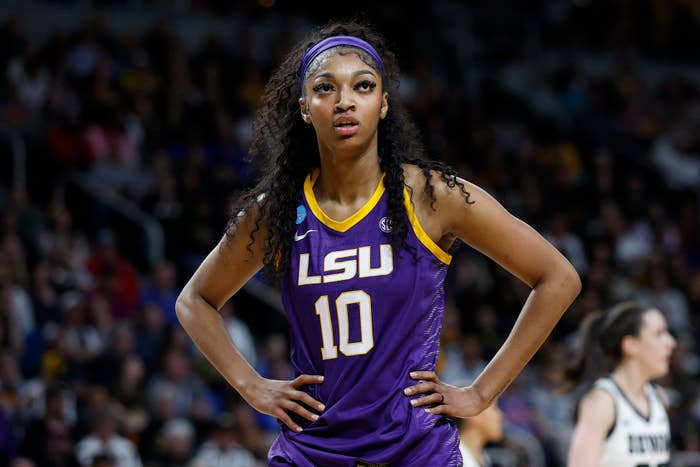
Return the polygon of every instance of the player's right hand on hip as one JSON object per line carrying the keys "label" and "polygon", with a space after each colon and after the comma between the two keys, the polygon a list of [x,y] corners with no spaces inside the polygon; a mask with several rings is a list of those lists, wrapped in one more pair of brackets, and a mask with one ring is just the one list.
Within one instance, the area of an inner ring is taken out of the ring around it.
{"label": "player's right hand on hip", "polygon": [[293,421],[289,413],[292,412],[312,422],[316,421],[320,416],[300,404],[300,402],[320,413],[325,409],[324,405],[299,388],[306,385],[323,383],[324,377],[319,375],[307,375],[303,374],[290,381],[261,378],[249,387],[242,395],[251,406],[260,412],[276,417],[289,428],[296,432],[303,431],[301,427]]}

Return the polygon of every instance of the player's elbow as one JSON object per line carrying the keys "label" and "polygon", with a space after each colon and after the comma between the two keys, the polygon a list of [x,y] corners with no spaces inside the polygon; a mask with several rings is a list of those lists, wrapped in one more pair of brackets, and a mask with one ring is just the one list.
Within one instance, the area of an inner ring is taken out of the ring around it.
{"label": "player's elbow", "polygon": [[578,273],[572,265],[567,261],[565,260],[561,262],[557,275],[560,289],[564,292],[569,301],[572,302],[578,296],[582,289],[582,282]]}
{"label": "player's elbow", "polygon": [[193,326],[197,327],[200,323],[204,315],[209,312],[215,312],[216,308],[208,301],[204,297],[196,288],[191,286],[191,284],[187,284],[183,289],[176,300],[175,309],[176,315],[181,325],[186,329]]}
{"label": "player's elbow", "polygon": [[571,303],[580,294],[582,287],[582,283],[579,275],[570,262],[563,257],[561,257],[552,268],[550,268],[543,281],[553,288],[560,297],[566,302]]}
{"label": "player's elbow", "polygon": [[567,261],[563,268],[562,275],[562,279],[567,288],[570,292],[573,300],[578,296],[582,289],[582,282],[580,277],[578,273],[575,269],[572,264]]}
{"label": "player's elbow", "polygon": [[179,321],[184,328],[187,324],[191,319],[192,315],[193,303],[193,299],[191,293],[186,286],[178,296],[176,301],[175,308],[176,315]]}

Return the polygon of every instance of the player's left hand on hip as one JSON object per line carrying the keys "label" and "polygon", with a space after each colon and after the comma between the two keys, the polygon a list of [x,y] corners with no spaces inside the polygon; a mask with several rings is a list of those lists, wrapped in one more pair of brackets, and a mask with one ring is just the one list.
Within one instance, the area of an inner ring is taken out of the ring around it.
{"label": "player's left hand on hip", "polygon": [[409,374],[412,379],[422,381],[404,389],[404,395],[409,396],[422,394],[422,396],[411,400],[411,404],[415,407],[424,407],[427,412],[434,414],[441,414],[453,417],[463,418],[476,415],[486,408],[481,406],[480,399],[472,388],[461,388],[441,382],[434,371],[416,371]]}

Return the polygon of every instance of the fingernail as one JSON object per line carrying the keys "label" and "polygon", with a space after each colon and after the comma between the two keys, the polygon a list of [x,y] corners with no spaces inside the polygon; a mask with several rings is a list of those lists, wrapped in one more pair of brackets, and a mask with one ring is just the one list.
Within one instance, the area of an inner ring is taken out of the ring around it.
{"label": "fingernail", "polygon": [[416,399],[414,399],[410,401],[411,405],[414,406],[415,406],[417,402]]}
{"label": "fingernail", "polygon": [[302,430],[302,428],[300,427],[298,427],[296,428],[295,429],[296,432],[301,432]]}
{"label": "fingernail", "polygon": [[314,421],[317,421],[319,418],[319,416],[314,414],[312,418],[313,418]]}
{"label": "fingernail", "polygon": [[416,372],[410,372],[410,376],[413,377],[417,376],[416,375]]}
{"label": "fingernail", "polygon": [[405,395],[410,395],[411,393],[411,389],[409,388],[405,388],[403,392],[404,392]]}
{"label": "fingernail", "polygon": [[319,404],[319,410],[323,411],[324,409],[325,411],[325,405],[321,404]]}
{"label": "fingernail", "polygon": [[320,381],[324,381],[324,376],[320,376]]}
{"label": "fingernail", "polygon": [[424,408],[425,412],[430,413],[432,413],[430,409],[425,409]]}

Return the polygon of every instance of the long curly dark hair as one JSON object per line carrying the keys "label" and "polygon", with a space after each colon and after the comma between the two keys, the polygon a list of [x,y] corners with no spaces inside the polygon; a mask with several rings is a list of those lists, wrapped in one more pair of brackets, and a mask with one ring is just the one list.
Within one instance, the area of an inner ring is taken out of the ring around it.
{"label": "long curly dark hair", "polygon": [[[384,182],[392,228],[389,239],[394,250],[399,252],[406,248],[406,236],[409,224],[403,200],[403,190],[406,185],[412,197],[412,188],[405,184],[402,164],[414,164],[420,168],[425,177],[424,189],[433,205],[435,198],[430,175],[435,171],[449,187],[460,186],[467,203],[473,203],[463,183],[458,180],[456,171],[442,162],[425,160],[423,147],[417,130],[399,99],[399,69],[395,55],[387,48],[385,40],[368,25],[359,21],[331,22],[313,31],[290,51],[267,83],[261,105],[253,120],[253,138],[250,149],[251,157],[262,159],[261,176],[257,184],[243,195],[240,205],[233,208],[226,229],[226,238],[231,239],[241,218],[240,212],[257,212],[255,227],[251,233],[249,251],[262,225],[266,231],[263,264],[272,267],[273,276],[280,278],[288,272],[291,246],[295,231],[296,209],[305,178],[311,170],[320,166],[319,153],[313,128],[302,121],[298,102],[303,84],[297,74],[300,62],[306,50],[316,43],[330,36],[347,35],[358,37],[372,44],[382,58],[384,65],[382,84],[390,97],[389,111],[384,119],[380,120],[378,130],[378,151],[381,170],[385,173]],[[376,69],[377,63],[368,63]]]}

